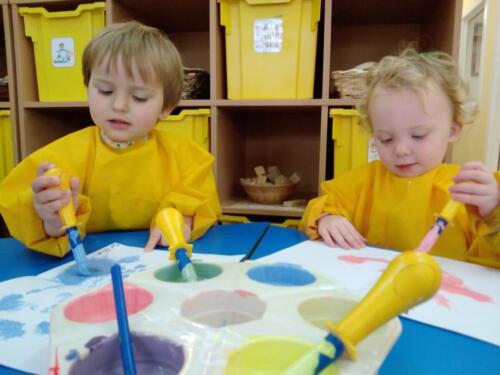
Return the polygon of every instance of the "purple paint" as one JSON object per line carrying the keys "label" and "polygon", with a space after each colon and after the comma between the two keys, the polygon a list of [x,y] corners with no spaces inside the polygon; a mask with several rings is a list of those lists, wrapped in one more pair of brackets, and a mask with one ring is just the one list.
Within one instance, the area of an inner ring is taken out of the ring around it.
{"label": "purple paint", "polygon": [[[172,375],[180,373],[184,365],[185,359],[184,352],[182,346],[164,338],[136,333],[131,332],[135,360],[136,364],[137,374],[160,375]],[[84,358],[78,358],[71,367],[69,373],[71,375],[85,375],[89,374],[98,375],[119,375],[123,374],[123,369],[121,360],[119,336],[115,335],[109,337],[94,337],[85,345],[91,352]]]}
{"label": "purple paint", "polygon": [[247,271],[247,276],[253,280],[263,283],[280,286],[302,286],[314,283],[316,279],[315,276],[308,271],[298,265],[285,263],[274,263],[276,264],[263,265],[254,267]]}

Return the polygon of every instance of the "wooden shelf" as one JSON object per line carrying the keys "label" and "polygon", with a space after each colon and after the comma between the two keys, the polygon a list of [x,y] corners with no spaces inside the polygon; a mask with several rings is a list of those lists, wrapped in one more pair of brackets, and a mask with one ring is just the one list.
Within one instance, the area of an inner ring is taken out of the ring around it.
{"label": "wooden shelf", "polygon": [[282,205],[269,205],[259,204],[246,199],[241,199],[239,200],[229,201],[222,205],[222,209],[224,213],[231,214],[256,215],[273,216],[296,217],[301,217],[303,213],[304,209],[302,208],[286,207]]}

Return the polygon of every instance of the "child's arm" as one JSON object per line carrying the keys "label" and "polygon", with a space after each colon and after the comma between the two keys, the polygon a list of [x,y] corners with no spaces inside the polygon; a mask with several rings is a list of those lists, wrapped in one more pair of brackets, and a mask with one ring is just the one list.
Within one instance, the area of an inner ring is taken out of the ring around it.
{"label": "child's arm", "polygon": [[33,192],[33,203],[35,210],[42,221],[46,234],[50,237],[58,237],[65,233],[59,216],[58,211],[66,205],[69,199],[73,199],[74,207],[78,207],[78,195],[80,188],[80,182],[77,177],[73,177],[70,182],[71,187],[71,191],[53,188],[59,185],[58,177],[52,176],[45,176],[44,173],[49,169],[54,168],[53,164],[44,161],[37,168],[37,176],[31,184]]}
{"label": "child's arm", "polygon": [[455,185],[449,188],[451,198],[456,201],[471,205],[476,207],[479,214],[484,219],[493,212],[500,204],[500,194],[499,185],[493,174],[481,163],[476,161],[465,163],[462,167],[460,171],[454,178]]}
{"label": "child's arm", "polygon": [[[167,241],[162,234],[159,228],[155,226],[151,228],[150,233],[148,241],[145,247],[145,251],[148,252],[152,251],[159,243],[163,246],[167,246],[169,245]],[[187,242],[191,242],[191,240],[193,217],[191,216],[183,216],[184,220],[184,238]]]}
{"label": "child's arm", "polygon": [[323,215],[318,221],[318,233],[328,246],[333,247],[339,246],[344,249],[358,248],[363,248],[366,242],[365,238],[360,234],[348,219],[340,215]]}

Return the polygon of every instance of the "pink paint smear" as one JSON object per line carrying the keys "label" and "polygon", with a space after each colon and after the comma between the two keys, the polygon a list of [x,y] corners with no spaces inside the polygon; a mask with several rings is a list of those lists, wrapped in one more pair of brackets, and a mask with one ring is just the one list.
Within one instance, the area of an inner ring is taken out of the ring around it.
{"label": "pink paint smear", "polygon": [[[441,292],[446,292],[455,295],[460,295],[471,299],[481,303],[495,303],[491,297],[472,290],[465,285],[463,280],[455,276],[443,271],[440,289]],[[343,255],[338,257],[338,259],[349,264],[360,264],[368,262],[376,262],[388,264],[391,261],[385,259],[370,257],[364,257],[352,255]],[[450,302],[446,297],[439,293],[437,293],[433,298],[438,305],[450,309],[452,307]]]}

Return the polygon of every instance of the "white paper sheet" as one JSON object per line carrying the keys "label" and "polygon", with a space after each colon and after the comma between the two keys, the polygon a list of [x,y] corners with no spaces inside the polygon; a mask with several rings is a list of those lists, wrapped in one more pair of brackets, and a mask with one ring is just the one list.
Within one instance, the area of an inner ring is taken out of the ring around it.
{"label": "white paper sheet", "polygon": [[[440,289],[433,298],[402,315],[405,317],[450,330],[500,346],[500,271],[495,269],[439,257],[434,257],[440,265],[443,273]],[[369,247],[358,250],[344,250],[337,248],[330,248],[321,242],[306,241],[296,245],[260,259],[266,261],[296,263],[342,284],[346,289],[350,289],[364,295],[375,283],[387,265],[399,252]]]}
{"label": "white paper sheet", "polygon": [[[47,374],[49,362],[50,314],[52,307],[74,296],[104,285],[111,282],[109,269],[112,264],[119,263],[122,269],[122,274],[124,278],[135,272],[142,271],[152,267],[158,267],[169,262],[167,251],[154,251],[146,254],[142,248],[127,246],[115,243],[89,255],[87,259],[91,270],[97,270],[99,276],[93,277],[80,277],[75,270],[75,263],[71,262],[52,269],[37,276],[16,278],[0,283],[0,363],[5,366],[31,373],[40,374]],[[228,256],[204,254],[193,254],[193,261],[218,262],[238,261],[242,256]]]}

